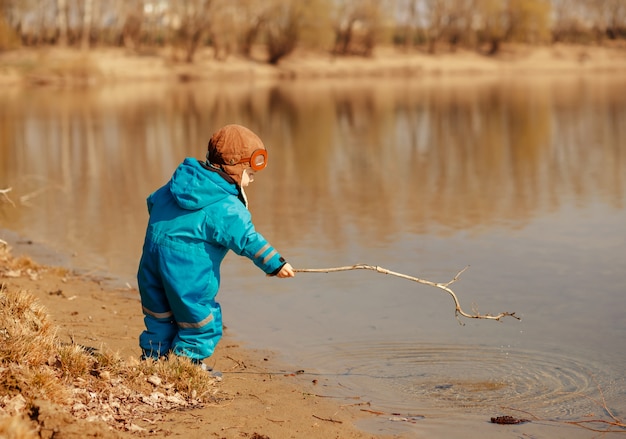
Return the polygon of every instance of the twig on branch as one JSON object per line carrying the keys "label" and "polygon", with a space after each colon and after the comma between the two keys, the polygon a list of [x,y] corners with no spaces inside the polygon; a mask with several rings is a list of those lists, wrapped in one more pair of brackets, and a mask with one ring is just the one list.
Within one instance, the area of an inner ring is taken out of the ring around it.
{"label": "twig on branch", "polygon": [[335,423],[339,423],[339,424],[343,423],[343,421],[337,420],[330,418],[326,418],[320,417],[314,414],[312,414],[313,417],[320,420]]}
{"label": "twig on branch", "polygon": [[[566,421],[566,423],[571,424],[596,432],[615,432],[626,433],[626,422],[616,416],[608,406],[602,389],[600,385],[592,375],[593,379],[596,383],[597,388],[600,395],[600,401],[594,398],[586,395],[580,395],[590,400],[602,408],[611,419],[611,421],[603,419],[592,419],[573,421]],[[606,428],[601,428],[602,425]]]}
{"label": "twig on branch", "polygon": [[610,418],[610,420],[600,418],[568,421],[562,420],[544,419],[526,411],[510,407],[501,407],[504,409],[512,410],[524,413],[530,415],[534,419],[539,421],[550,422],[573,425],[593,432],[602,433],[626,433],[626,422],[616,416],[608,406],[601,387],[596,383],[601,399],[597,400],[596,398],[578,393],[581,396],[588,399],[597,405],[601,407]]}
{"label": "twig on branch", "polygon": [[15,207],[15,203],[11,200],[9,196],[7,195],[12,189],[10,186],[9,188],[1,189],[0,190],[0,199],[10,204],[14,207]]}
{"label": "twig on branch", "polygon": [[502,312],[496,315],[486,314],[479,314],[476,310],[474,314],[467,313],[463,310],[455,293],[450,289],[450,285],[457,281],[461,274],[469,268],[469,266],[464,268],[455,275],[453,279],[445,283],[439,283],[392,271],[379,266],[375,266],[364,264],[354,264],[356,265],[329,268],[311,269],[304,268],[298,269],[294,269],[295,272],[322,273],[326,273],[362,269],[372,270],[382,274],[387,274],[438,288],[448,293],[453,298],[455,305],[455,316],[460,324],[464,324],[460,321],[459,316],[474,319],[486,319],[499,321],[504,317],[509,316],[521,321],[521,318],[517,317],[514,312]]}
{"label": "twig on branch", "polygon": [[38,196],[51,188],[47,187],[42,187],[30,193],[21,196],[20,198],[20,202],[25,205],[30,205],[30,200]]}

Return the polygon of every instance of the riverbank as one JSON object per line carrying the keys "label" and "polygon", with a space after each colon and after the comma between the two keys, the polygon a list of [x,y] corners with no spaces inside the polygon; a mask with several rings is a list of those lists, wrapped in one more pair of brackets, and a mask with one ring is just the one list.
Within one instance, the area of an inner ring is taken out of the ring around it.
{"label": "riverbank", "polygon": [[379,48],[372,57],[334,57],[325,53],[296,52],[275,66],[262,62],[262,55],[247,59],[232,55],[223,61],[216,60],[210,48],[199,50],[193,64],[178,62],[171,48],[139,53],[119,48],[99,48],[86,51],[58,48],[21,49],[0,53],[0,86],[26,85],[31,86],[53,85],[58,86],[94,86],[112,83],[162,81],[188,82],[193,81],[269,81],[278,80],[370,77],[374,78],[425,77],[583,73],[626,73],[626,47],[620,44],[609,46],[596,46],[556,44],[548,46],[504,45],[497,56],[486,56],[476,52],[459,49],[452,52],[443,51],[434,55],[417,50],[408,52],[393,48]]}
{"label": "riverbank", "polygon": [[[367,399],[356,395],[346,399],[333,397],[333,383],[315,375],[313,371],[300,370],[280,363],[273,353],[248,349],[226,331],[224,338],[208,362],[217,370],[222,372],[222,379],[214,384],[212,402],[186,409],[185,405],[156,409],[148,416],[135,419],[122,419],[118,416],[104,416],[102,410],[79,417],[75,417],[76,401],[65,404],[48,404],[37,400],[38,419],[33,418],[30,402],[13,397],[16,389],[11,386],[11,365],[3,360],[0,394],[6,395],[0,402],[0,436],[26,438],[32,436],[10,436],[11,420],[25,419],[26,424],[41,431],[39,437],[49,437],[45,430],[52,430],[56,438],[75,439],[88,437],[113,438],[145,436],[158,437],[180,436],[191,439],[212,437],[227,438],[349,438],[360,439],[378,437],[358,430],[353,423],[367,416],[378,416],[369,411]],[[14,256],[4,244],[0,243],[0,281],[3,285],[3,296],[9,291],[34,295],[56,326],[60,341],[100,351],[115,351],[126,364],[133,364],[140,355],[136,337],[142,329],[142,320],[137,290],[130,288],[112,288],[104,277],[75,274],[61,267],[43,266],[28,256],[29,241],[11,242],[20,248]],[[119,386],[120,383],[102,375],[102,386]]]}

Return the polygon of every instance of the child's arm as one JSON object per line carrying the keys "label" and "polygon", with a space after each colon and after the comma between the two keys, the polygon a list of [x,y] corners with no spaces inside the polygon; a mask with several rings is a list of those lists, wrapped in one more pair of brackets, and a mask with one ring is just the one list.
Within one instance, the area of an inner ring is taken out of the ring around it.
{"label": "child's arm", "polygon": [[248,257],[251,261],[267,274],[271,276],[286,277],[292,277],[293,273],[293,269],[278,252],[261,234],[256,231],[251,219],[250,213],[245,208],[235,205],[235,208],[226,209],[225,214],[218,219],[214,218],[221,223],[220,227],[216,227],[213,237],[215,241],[239,255]]}

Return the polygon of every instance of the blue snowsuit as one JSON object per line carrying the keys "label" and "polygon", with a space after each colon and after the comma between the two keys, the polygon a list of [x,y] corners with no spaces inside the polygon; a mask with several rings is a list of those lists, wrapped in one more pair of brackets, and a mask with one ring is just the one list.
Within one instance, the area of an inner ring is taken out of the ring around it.
{"label": "blue snowsuit", "polygon": [[194,158],[187,158],[178,167],[169,182],[148,197],[147,202],[150,216],[137,277],[146,328],[139,337],[139,343],[145,356],[157,358],[170,352],[199,361],[211,355],[222,335],[222,319],[220,306],[215,300],[220,284],[220,265],[229,250],[250,259],[267,274],[277,274],[285,263],[284,259],[254,228],[249,211],[242,200],[238,186]]}

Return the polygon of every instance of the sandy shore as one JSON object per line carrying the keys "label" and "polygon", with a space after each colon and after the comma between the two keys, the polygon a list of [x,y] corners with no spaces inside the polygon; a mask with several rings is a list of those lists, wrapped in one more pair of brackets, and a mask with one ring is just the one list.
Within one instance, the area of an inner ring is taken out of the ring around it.
{"label": "sandy shore", "polygon": [[[314,375],[314,371],[302,371],[279,362],[273,353],[249,349],[230,336],[227,331],[214,356],[207,361],[224,374],[218,385],[220,402],[193,409],[171,411],[159,415],[156,423],[152,419],[137,424],[151,433],[142,432],[141,436],[158,437],[181,436],[189,439],[214,437],[223,438],[362,438],[385,437],[368,434],[357,429],[353,422],[364,417],[377,415],[367,411],[367,400],[352,397],[345,399],[331,397],[331,387],[336,385]],[[143,327],[138,292],[131,288],[113,288],[104,278],[69,273],[49,267],[42,268],[34,275],[25,272],[8,274],[0,266],[0,282],[7,286],[32,293],[47,310],[51,318],[60,328],[60,340],[98,349],[110,349],[119,353],[122,358],[138,358],[140,353],[136,340]],[[46,422],[58,430],[58,438],[75,439],[89,437],[112,438],[138,436],[129,432],[85,426],[82,421],[68,417],[62,410]],[[13,258],[19,255],[42,254],[40,250],[29,251],[30,244],[26,241],[11,242]]]}
{"label": "sandy shore", "polygon": [[535,46],[505,45],[497,56],[491,58],[472,51],[458,49],[453,53],[442,50],[439,54],[431,55],[418,50],[406,52],[390,48],[378,48],[373,57],[333,57],[327,54],[298,52],[283,60],[275,67],[260,61],[261,55],[251,60],[232,55],[224,61],[215,60],[210,49],[200,49],[193,64],[174,62],[171,48],[139,54],[116,48],[99,48],[87,52],[56,48],[22,49],[0,53],[0,86],[27,85],[56,85],[60,86],[89,85],[93,86],[111,83],[142,81],[175,81],[180,82],[218,80],[237,81],[247,80],[268,81],[291,79],[372,77],[377,78],[497,75],[585,73],[626,73],[626,47],[622,44],[599,46],[569,45],[556,44],[549,46]]}

